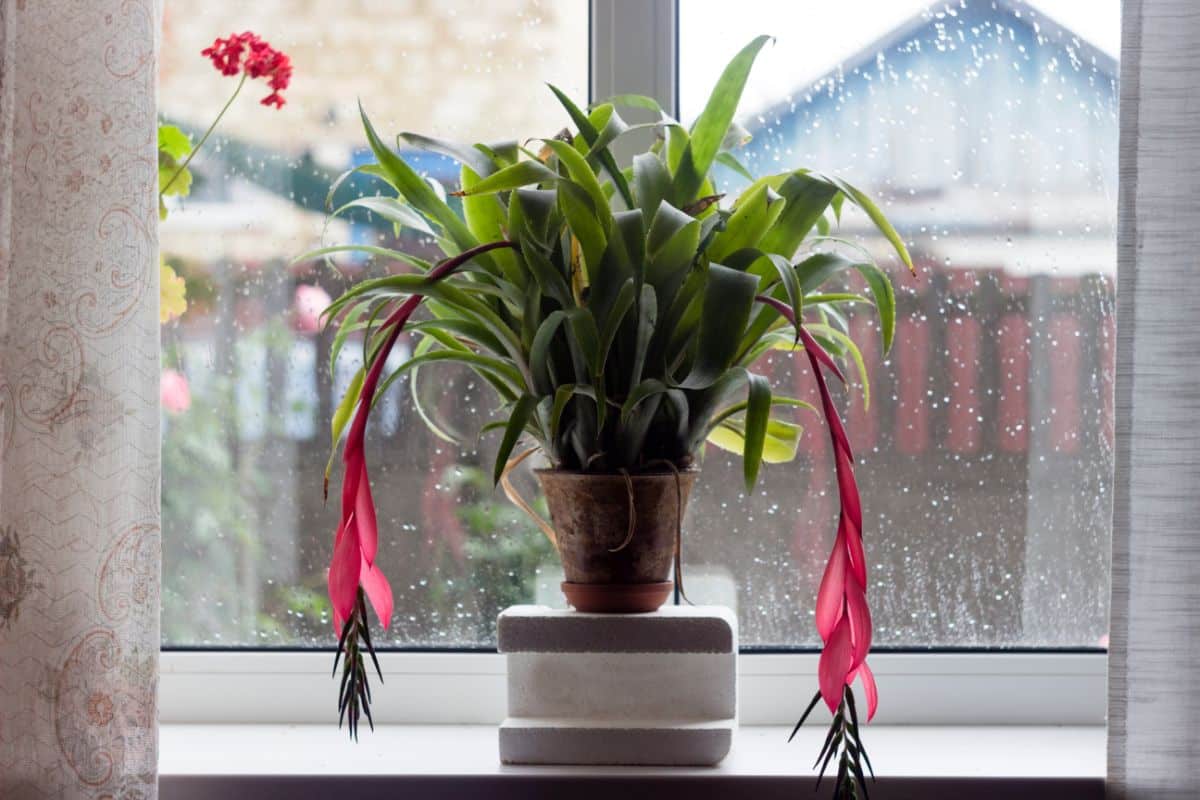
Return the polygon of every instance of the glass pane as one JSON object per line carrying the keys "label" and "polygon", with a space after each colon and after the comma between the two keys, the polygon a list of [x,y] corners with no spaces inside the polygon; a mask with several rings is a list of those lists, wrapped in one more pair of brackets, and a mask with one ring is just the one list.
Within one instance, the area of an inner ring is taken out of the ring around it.
{"label": "glass pane", "polygon": [[[160,90],[162,116],[198,139],[236,86],[237,78],[222,77],[200,53],[215,37],[250,28],[291,56],[295,72],[280,111],[258,104],[268,91],[261,81],[250,81],[193,167],[195,179],[189,198],[173,202],[160,232],[163,257],[186,281],[189,308],[181,319],[163,326],[163,419],[164,644],[187,646],[301,646],[334,644],[324,582],[338,506],[321,502],[332,406],[353,373],[352,351],[332,377],[327,368],[331,336],[318,330],[317,312],[351,282],[380,274],[380,266],[341,259],[340,271],[288,263],[323,240],[325,194],[334,176],[367,159],[355,101],[361,100],[381,132],[411,130],[470,143],[553,135],[567,120],[543,87],[550,80],[573,96],[586,99],[588,68],[588,3],[584,0],[412,0],[389,2],[300,0],[259,9],[241,0],[167,1]],[[373,419],[371,450],[382,531],[381,560],[396,592],[396,617],[382,645],[472,645],[492,642],[495,616],[504,605],[534,598],[538,565],[553,555],[538,530],[497,494],[478,465],[491,463],[489,453],[449,446],[431,434],[409,402],[415,390],[426,396],[429,413],[464,431],[493,400],[466,376],[442,372],[421,382],[396,386]],[[366,218],[325,231],[326,240],[397,244],[391,230]],[[449,160],[413,152],[410,162],[452,191],[458,175]],[[422,243],[403,240],[418,255]]]}
{"label": "glass pane", "polygon": [[[741,44],[760,32],[778,37],[754,68],[740,120],[755,137],[738,155],[756,175],[804,166],[841,176],[875,196],[905,236],[921,269],[912,280],[848,205],[836,235],[868,249],[895,274],[900,305],[895,348],[885,357],[866,313],[849,322],[864,350],[872,386],[870,407],[844,399],[863,494],[876,645],[899,647],[1093,647],[1106,645],[1112,458],[1119,0],[1036,0],[1032,4],[973,0],[939,3],[851,0],[826,5],[745,0],[732,15],[726,2],[691,0],[681,3],[680,110],[685,122],[696,117],[720,69]],[[740,493],[740,464],[711,450],[688,518],[686,562],[709,583],[692,593],[698,599],[735,598],[744,645],[819,645],[812,621],[813,596],[835,531],[836,495],[825,431],[813,420],[798,463],[772,468],[753,498]],[[776,377],[795,382],[801,397],[812,393],[808,370],[784,357],[770,365]],[[728,172],[721,190],[735,193],[745,182]]]}

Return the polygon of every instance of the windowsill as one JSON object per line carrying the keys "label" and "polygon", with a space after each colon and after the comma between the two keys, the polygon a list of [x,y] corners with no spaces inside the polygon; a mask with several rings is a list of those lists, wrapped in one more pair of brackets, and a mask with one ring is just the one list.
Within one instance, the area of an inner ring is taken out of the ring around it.
{"label": "windowsill", "polygon": [[[357,746],[333,725],[214,725],[168,724],[161,727],[160,752],[161,784],[165,800],[228,796],[307,798],[332,796],[332,791],[354,789],[356,798],[391,797],[403,789],[408,796],[522,798],[552,796],[570,787],[573,800],[630,791],[653,786],[656,791],[687,788],[694,796],[735,796],[752,784],[757,800],[795,795],[797,788],[812,788],[813,774],[807,769],[823,740],[824,730],[813,725],[801,731],[789,746],[786,728],[771,726],[742,727],[737,734],[730,755],[715,768],[504,766],[498,762],[496,728],[489,725],[385,725],[372,733],[364,728]],[[970,791],[973,798],[1008,798],[1102,799],[1105,764],[1104,727],[996,726],[874,726],[863,732],[880,781],[870,788],[875,800],[952,795],[942,793]]]}

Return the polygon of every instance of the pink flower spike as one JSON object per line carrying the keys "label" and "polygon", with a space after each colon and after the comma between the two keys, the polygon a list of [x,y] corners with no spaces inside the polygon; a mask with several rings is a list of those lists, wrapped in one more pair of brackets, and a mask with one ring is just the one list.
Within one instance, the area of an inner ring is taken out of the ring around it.
{"label": "pink flower spike", "polygon": [[817,630],[823,641],[829,641],[837,623],[841,618],[844,604],[846,567],[848,559],[844,533],[839,531],[828,561],[818,591],[815,609],[815,619]]}
{"label": "pink flower spike", "polygon": [[846,576],[846,615],[850,625],[853,648],[853,660],[852,669],[864,663],[870,649],[873,633],[871,616],[864,589],[852,572]]}
{"label": "pink flower spike", "polygon": [[867,721],[869,722],[873,719],[878,707],[878,691],[875,679],[872,672],[867,664],[863,661],[858,670],[858,676],[861,677],[868,704],[868,714]]}
{"label": "pink flower spike", "polygon": [[[382,324],[380,330],[387,331],[385,340],[376,352],[363,381],[354,417],[345,441],[343,456],[344,465],[341,508],[342,522],[336,535],[328,582],[337,634],[354,612],[360,584],[385,628],[393,613],[393,594],[389,583],[375,561],[378,548],[378,528],[364,448],[367,423],[385,364],[407,322],[425,298],[418,290],[401,303]],[[427,279],[433,281],[449,275],[478,255],[496,249],[517,247],[513,242],[501,241],[478,246],[447,260],[428,272]]]}
{"label": "pink flower spike", "polygon": [[858,580],[860,586],[867,587],[867,577],[865,559],[865,553],[861,536],[858,529],[854,527],[848,516],[843,514],[839,522],[840,527],[847,529],[846,537],[847,545],[848,561],[850,569]]}
{"label": "pink flower spike", "polygon": [[363,459],[357,487],[354,511],[363,557],[368,565],[373,565],[377,554],[378,544],[378,537],[376,513],[370,488],[370,483],[366,468],[365,460]]}
{"label": "pink flower spike", "polygon": [[381,625],[386,630],[389,626],[393,611],[393,595],[390,585],[381,569],[375,564],[368,565],[364,559],[362,563],[361,582],[365,593],[376,613]]}
{"label": "pink flower spike", "polygon": [[353,612],[356,601],[361,569],[361,550],[353,515],[352,513],[338,531],[328,577],[329,594],[333,610],[335,627],[339,636],[342,628]]}
{"label": "pink flower spike", "polygon": [[820,363],[836,375],[842,383],[846,382],[845,376],[836,363],[828,353],[802,325],[797,328],[798,336],[806,351]]}
{"label": "pink flower spike", "polygon": [[837,709],[841,702],[853,658],[850,627],[848,620],[844,615],[836,625],[832,634],[822,650],[818,666],[819,685],[822,698],[832,713],[836,713]]}
{"label": "pink flower spike", "polygon": [[755,301],[769,306],[786,318],[797,332],[797,340],[802,340],[804,348],[816,354],[818,360],[829,369],[844,383],[846,379],[840,369],[824,349],[819,346],[798,321],[792,307],[775,298],[765,295],[757,295]]}
{"label": "pink flower spike", "polygon": [[848,454],[839,449],[835,454],[835,468],[838,482],[839,496],[843,510],[858,535],[862,529],[862,515],[861,500],[853,473],[853,466]]}

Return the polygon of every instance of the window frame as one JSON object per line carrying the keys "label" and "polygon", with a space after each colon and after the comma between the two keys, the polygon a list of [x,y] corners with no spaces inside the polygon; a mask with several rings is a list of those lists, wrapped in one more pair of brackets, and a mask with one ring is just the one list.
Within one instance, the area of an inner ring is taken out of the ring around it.
{"label": "window frame", "polygon": [[[871,662],[885,701],[876,719],[885,724],[997,725],[1101,725],[1105,723],[1107,654],[1103,649],[913,650],[874,651]],[[330,694],[317,690],[331,680],[332,649],[221,649],[164,647],[160,655],[159,718],[161,723],[330,723],[334,718]],[[374,688],[376,722],[396,724],[497,724],[504,716],[506,673],[503,655],[487,650],[420,650],[379,652],[385,681]],[[589,0],[589,87],[592,98],[630,92],[652,96],[678,116],[679,0]],[[738,717],[742,725],[790,725],[806,704],[816,683],[817,653],[810,648],[785,651],[743,648],[738,659]],[[635,147],[636,143],[619,142],[617,147]]]}

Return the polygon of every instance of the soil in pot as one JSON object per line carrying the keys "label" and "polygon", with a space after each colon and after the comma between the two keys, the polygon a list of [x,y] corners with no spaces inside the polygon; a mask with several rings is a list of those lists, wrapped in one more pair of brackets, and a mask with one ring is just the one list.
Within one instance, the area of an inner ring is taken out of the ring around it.
{"label": "soil in pot", "polygon": [[630,475],[588,473],[545,469],[536,471],[547,499],[566,579],[562,586],[569,603],[579,611],[609,613],[637,613],[657,610],[669,596],[674,585],[670,579],[682,515],[698,470]]}

